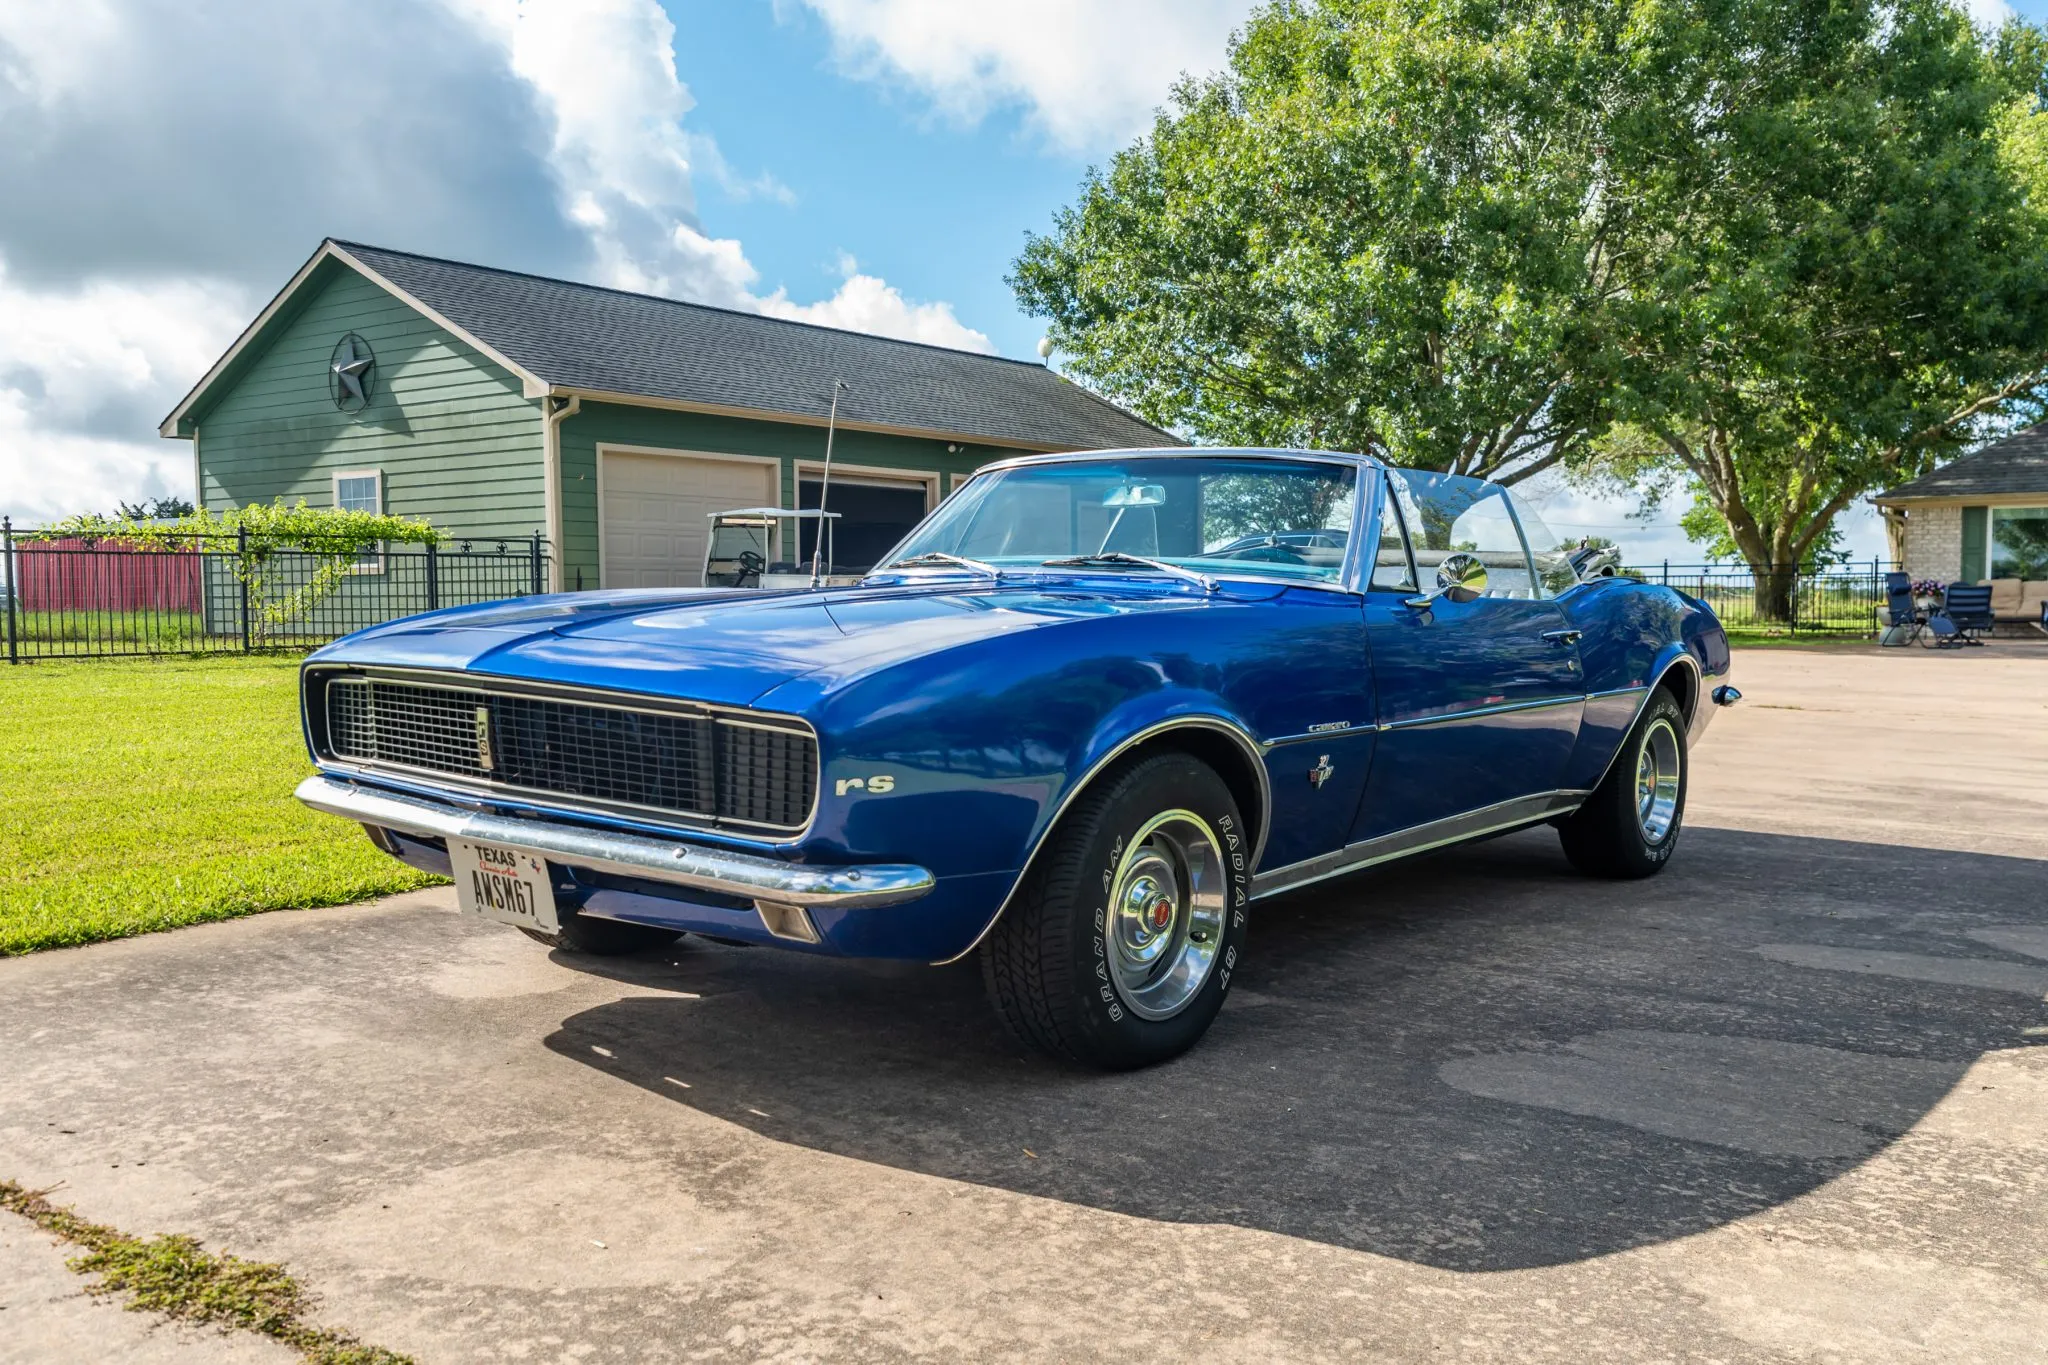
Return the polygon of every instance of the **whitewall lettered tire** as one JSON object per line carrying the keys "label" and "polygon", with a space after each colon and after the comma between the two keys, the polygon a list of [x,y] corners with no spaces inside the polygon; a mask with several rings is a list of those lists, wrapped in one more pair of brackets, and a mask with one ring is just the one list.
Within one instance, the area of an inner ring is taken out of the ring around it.
{"label": "whitewall lettered tire", "polygon": [[1212,769],[1190,755],[1171,751],[1138,758],[1100,778],[1069,810],[1049,836],[1017,897],[981,947],[984,976],[997,1011],[1023,1040],[1056,1057],[1105,1069],[1130,1069],[1169,1060],[1194,1044],[1214,1021],[1243,958],[1252,847],[1231,790]]}

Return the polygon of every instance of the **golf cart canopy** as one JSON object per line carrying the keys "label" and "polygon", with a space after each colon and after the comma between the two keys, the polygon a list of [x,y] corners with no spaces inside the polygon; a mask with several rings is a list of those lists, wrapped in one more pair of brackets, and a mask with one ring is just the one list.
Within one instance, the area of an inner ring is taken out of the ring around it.
{"label": "golf cart canopy", "polygon": [[798,539],[794,531],[806,522],[822,523],[824,547],[820,584],[836,586],[855,579],[832,577],[833,525],[842,515],[834,511],[751,506],[708,514],[710,523],[703,577],[705,586],[734,587],[803,587],[812,585],[811,564],[797,562]]}

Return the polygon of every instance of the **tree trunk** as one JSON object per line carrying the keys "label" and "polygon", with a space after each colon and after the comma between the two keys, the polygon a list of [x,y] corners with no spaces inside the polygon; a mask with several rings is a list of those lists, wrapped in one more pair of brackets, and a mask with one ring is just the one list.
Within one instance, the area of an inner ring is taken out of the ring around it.
{"label": "tree trunk", "polygon": [[1797,566],[1786,564],[1770,564],[1762,566],[1752,565],[1755,613],[1759,624],[1791,627],[1795,623],[1794,607],[1797,573]]}

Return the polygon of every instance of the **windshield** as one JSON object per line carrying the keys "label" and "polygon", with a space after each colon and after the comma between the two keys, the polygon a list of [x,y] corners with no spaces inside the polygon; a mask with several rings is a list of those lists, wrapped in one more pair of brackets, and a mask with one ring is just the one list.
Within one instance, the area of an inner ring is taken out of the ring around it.
{"label": "windshield", "polygon": [[1048,561],[1103,556],[1136,556],[1210,574],[1235,572],[1318,581],[1339,579],[1352,527],[1357,469],[1339,463],[1219,457],[1109,459],[1022,466],[979,476],[947,502],[889,557],[891,562],[938,552],[1000,568],[1043,567]]}

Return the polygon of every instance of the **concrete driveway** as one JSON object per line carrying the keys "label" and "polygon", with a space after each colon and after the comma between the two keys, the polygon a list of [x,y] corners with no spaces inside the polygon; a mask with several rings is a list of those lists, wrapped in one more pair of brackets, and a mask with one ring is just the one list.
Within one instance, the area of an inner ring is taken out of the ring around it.
{"label": "concrete driveway", "polygon": [[[2048,649],[1941,654],[1753,651],[1737,659],[1746,703],[1719,718],[1698,756],[1686,844],[1662,878],[1617,886],[1574,877],[1545,830],[1452,851],[1265,905],[1231,1002],[1205,1045],[1180,1063],[1128,1077],[1077,1075],[1030,1058],[997,1032],[974,971],[837,964],[687,941],[668,954],[592,968],[453,914],[445,891],[344,910],[282,914],[0,964],[0,1172],[131,1231],[188,1231],[243,1255],[285,1260],[322,1298],[319,1318],[426,1361],[736,1359],[2038,1361],[2048,1357],[2048,683]],[[79,1331],[135,1332],[115,1309],[58,1302],[38,1238],[7,1221],[0,1248],[0,1357],[58,1359]],[[225,1344],[186,1335],[156,1343],[180,1359],[205,1359]]]}

